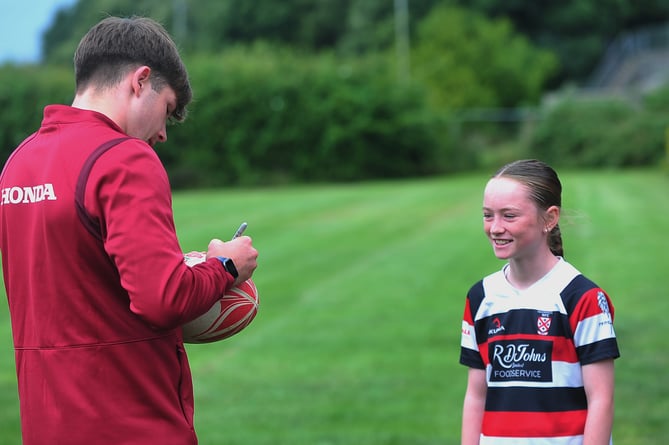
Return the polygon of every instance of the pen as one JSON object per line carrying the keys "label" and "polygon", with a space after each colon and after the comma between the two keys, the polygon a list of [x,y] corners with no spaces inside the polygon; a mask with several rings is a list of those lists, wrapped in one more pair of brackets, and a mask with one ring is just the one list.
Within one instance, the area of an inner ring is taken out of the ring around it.
{"label": "pen", "polygon": [[243,222],[239,227],[233,236],[232,239],[234,239],[242,235],[245,230],[247,226],[247,222]]}

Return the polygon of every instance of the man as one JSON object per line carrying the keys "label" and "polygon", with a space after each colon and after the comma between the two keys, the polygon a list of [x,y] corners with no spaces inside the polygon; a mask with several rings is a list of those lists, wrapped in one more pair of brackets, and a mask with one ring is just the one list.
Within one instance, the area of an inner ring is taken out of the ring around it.
{"label": "man", "polygon": [[243,236],[226,243],[214,238],[208,246],[207,261],[196,267],[187,268],[176,236],[167,175],[152,146],[167,139],[166,120],[183,120],[192,95],[187,74],[173,41],[159,24],[147,18],[106,18],[84,35],[75,53],[76,94],[72,106],[47,105],[41,127],[17,148],[6,164],[0,180],[0,247],[13,331],[24,445],[49,444],[143,444],[197,444],[193,423],[193,394],[191,376],[179,327],[207,311],[225,290],[252,276],[258,255],[249,237]]}

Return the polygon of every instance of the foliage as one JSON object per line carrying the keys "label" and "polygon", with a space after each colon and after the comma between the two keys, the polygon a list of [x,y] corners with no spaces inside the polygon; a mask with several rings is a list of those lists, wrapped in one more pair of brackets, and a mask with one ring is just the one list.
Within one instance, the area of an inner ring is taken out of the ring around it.
{"label": "foliage", "polygon": [[548,1],[503,0],[445,0],[449,2],[478,11],[491,18],[504,17],[510,19],[517,30],[526,36],[536,45],[549,50],[558,55],[560,62],[560,70],[556,72],[553,81],[553,87],[569,81],[575,82],[584,80],[590,75],[601,58],[609,43],[618,35],[626,31],[631,31],[643,26],[665,23],[669,20],[669,2],[659,1],[609,0]]}
{"label": "foliage", "polygon": [[657,113],[669,113],[669,83],[653,91],[643,94],[642,99],[642,103],[646,110]]}
{"label": "foliage", "polygon": [[638,108],[627,100],[606,98],[602,99],[583,99],[579,100],[571,98],[562,101],[556,105],[545,110],[544,116],[530,142],[530,151],[533,155],[557,166],[590,167],[625,167],[656,164],[662,157],[668,118],[669,114]]}
{"label": "foliage", "polygon": [[68,104],[72,102],[74,91],[74,83],[71,72],[65,69],[57,68],[44,68],[36,66],[19,66],[5,65],[0,68],[0,160],[4,161],[18,144],[39,127],[43,114],[43,107],[48,104],[55,103]]}
{"label": "foliage", "polygon": [[196,96],[188,122],[171,129],[168,143],[161,150],[174,159],[176,184],[196,180],[202,185],[271,183],[291,181],[359,180],[369,178],[413,176],[437,172],[441,170],[440,151],[444,145],[437,137],[436,121],[424,109],[421,89],[412,86],[400,87],[388,76],[387,62],[382,58],[361,60],[337,58],[331,55],[307,56],[285,49],[263,45],[228,50],[214,57],[196,58],[188,62]]}
{"label": "foliage", "polygon": [[167,2],[160,0],[103,0],[83,1],[79,0],[70,7],[63,8],[58,11],[52,24],[45,30],[42,40],[42,47],[43,59],[45,63],[71,66],[74,52],[81,38],[94,24],[105,17],[112,15],[123,16],[142,15],[149,16],[167,26],[174,18],[173,2]]}
{"label": "foliage", "polygon": [[428,85],[431,103],[441,109],[453,109],[471,107],[512,107],[537,102],[543,90],[544,83],[556,66],[556,60],[550,53],[536,49],[523,37],[515,32],[508,20],[500,19],[491,22],[483,16],[463,9],[448,7],[438,7],[421,23],[412,59],[415,74]]}
{"label": "foliage", "polygon": [[[68,63],[79,39],[88,28],[107,14],[122,15],[142,14],[151,16],[163,22],[185,52],[217,52],[229,46],[242,43],[247,44],[262,40],[312,51],[331,50],[346,54],[363,54],[391,49],[395,41],[393,1],[382,0],[210,0],[82,0],[61,11],[44,36],[44,57],[49,62]],[[552,88],[567,82],[582,81],[590,75],[610,42],[619,34],[645,26],[669,21],[669,3],[657,1],[635,2],[631,0],[582,0],[574,2],[507,0],[408,0],[411,38],[415,38],[416,31],[425,17],[435,8],[446,6],[459,6],[492,19],[504,19],[513,24],[513,28],[530,40],[533,44],[558,56],[558,68],[550,73]]]}
{"label": "foliage", "polygon": [[[662,14],[663,6],[617,0],[611,9],[616,25],[611,25],[596,12],[599,0],[589,0],[561,6],[539,2],[475,0],[458,9],[459,0],[410,0],[411,77],[406,83],[393,78],[395,29],[393,3],[386,0],[287,0],[280,2],[269,0],[82,0],[62,10],[44,35],[44,54],[48,64],[37,67],[0,67],[0,104],[4,105],[0,129],[3,157],[39,124],[42,106],[50,102],[69,103],[72,95],[70,69],[56,67],[70,65],[75,47],[87,29],[105,15],[148,15],[164,23],[183,51],[190,71],[196,99],[188,123],[170,128],[170,138],[158,148],[176,187],[276,183],[300,181],[345,181],[376,178],[400,177],[469,170],[522,153],[536,153],[569,165],[648,165],[658,160],[658,147],[664,137],[663,101],[650,97],[642,106],[656,111],[639,114],[627,109],[628,104],[593,106],[577,105],[541,110],[544,118],[532,132],[534,122],[469,120],[465,116],[494,114],[507,115],[510,108],[535,106],[559,67],[555,54],[532,45],[555,50],[561,63],[574,63],[592,48],[599,47],[612,26],[644,23],[650,10]],[[514,130],[530,134],[529,145],[508,144]],[[592,23],[596,32],[585,35],[569,28]],[[573,123],[574,132],[560,128],[560,121]],[[575,45],[567,53],[561,45]]]}
{"label": "foliage", "polygon": [[[68,63],[80,38],[94,24],[106,15],[147,15],[163,23],[185,54],[205,52],[214,53],[239,44],[251,44],[260,40],[313,52],[334,50],[343,54],[359,54],[382,51],[392,47],[395,41],[393,3],[385,0],[175,0],[167,2],[160,0],[87,0],[77,2],[70,7],[62,9],[44,35],[43,42],[44,60],[50,63]],[[411,0],[410,5],[410,19],[413,29],[439,0]]]}
{"label": "foliage", "polygon": [[[265,45],[231,49],[215,56],[194,57],[189,65],[195,97],[188,122],[169,128],[168,142],[156,147],[177,187],[239,184],[250,185],[303,181],[342,181],[427,175],[452,170],[455,165],[444,130],[437,118],[425,108],[421,87],[414,85],[397,85],[385,58],[345,59],[326,54],[314,56]],[[38,129],[44,105],[51,103],[71,104],[73,88],[70,71],[56,67],[10,67],[0,67],[0,103],[5,114],[0,124],[0,136],[3,142],[3,160],[31,131]]]}

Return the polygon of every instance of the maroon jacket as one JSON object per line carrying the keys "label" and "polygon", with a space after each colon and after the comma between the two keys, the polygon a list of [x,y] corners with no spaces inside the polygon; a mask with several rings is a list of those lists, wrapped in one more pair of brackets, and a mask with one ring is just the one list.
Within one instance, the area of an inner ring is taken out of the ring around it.
{"label": "maroon jacket", "polygon": [[[198,443],[193,427],[193,394],[191,376],[179,326],[207,311],[233,280],[216,258],[192,268],[187,267],[175,233],[170,188],[164,167],[151,147],[141,140],[128,138],[103,153],[91,166],[89,178],[80,178],[82,167],[93,151],[104,142],[126,136],[116,124],[102,114],[60,105],[46,106],[41,128],[22,143],[6,163],[0,182],[0,248],[12,324],[24,445],[61,444],[75,445],[140,444],[181,445]],[[97,231],[86,228],[74,200],[78,182],[82,192],[81,213]]]}

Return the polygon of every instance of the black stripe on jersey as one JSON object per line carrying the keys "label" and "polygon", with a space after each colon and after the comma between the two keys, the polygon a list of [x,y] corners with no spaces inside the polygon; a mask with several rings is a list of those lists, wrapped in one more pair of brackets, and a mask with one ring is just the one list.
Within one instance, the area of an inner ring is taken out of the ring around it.
{"label": "black stripe on jersey", "polygon": [[507,387],[488,387],[485,411],[538,412],[555,412],[587,409],[587,402],[584,389],[581,387],[576,388],[566,387],[545,388]]}
{"label": "black stripe on jersey", "polygon": [[473,368],[480,369],[485,369],[486,367],[483,361],[479,352],[467,348],[461,347],[460,364]]}
{"label": "black stripe on jersey", "polygon": [[467,295],[469,302],[470,309],[472,317],[475,317],[482,302],[485,296],[483,284],[483,280],[481,280],[473,285],[470,289]]}
{"label": "black stripe on jersey", "polygon": [[616,338],[610,338],[582,346],[577,348],[577,353],[581,364],[584,365],[607,359],[614,359],[619,357],[620,353],[618,347]]}
{"label": "black stripe on jersey", "polygon": [[535,335],[539,334],[551,337],[560,337],[570,339],[572,335],[568,316],[557,311],[546,312],[535,309],[514,309],[504,313],[490,315],[481,319],[475,324],[476,328],[476,337],[478,344],[487,342],[491,339],[498,337],[518,334]]}
{"label": "black stripe on jersey", "polygon": [[598,287],[594,282],[582,275],[578,275],[564,288],[560,294],[562,300],[568,314],[573,314],[576,307],[582,296],[589,290]]}

